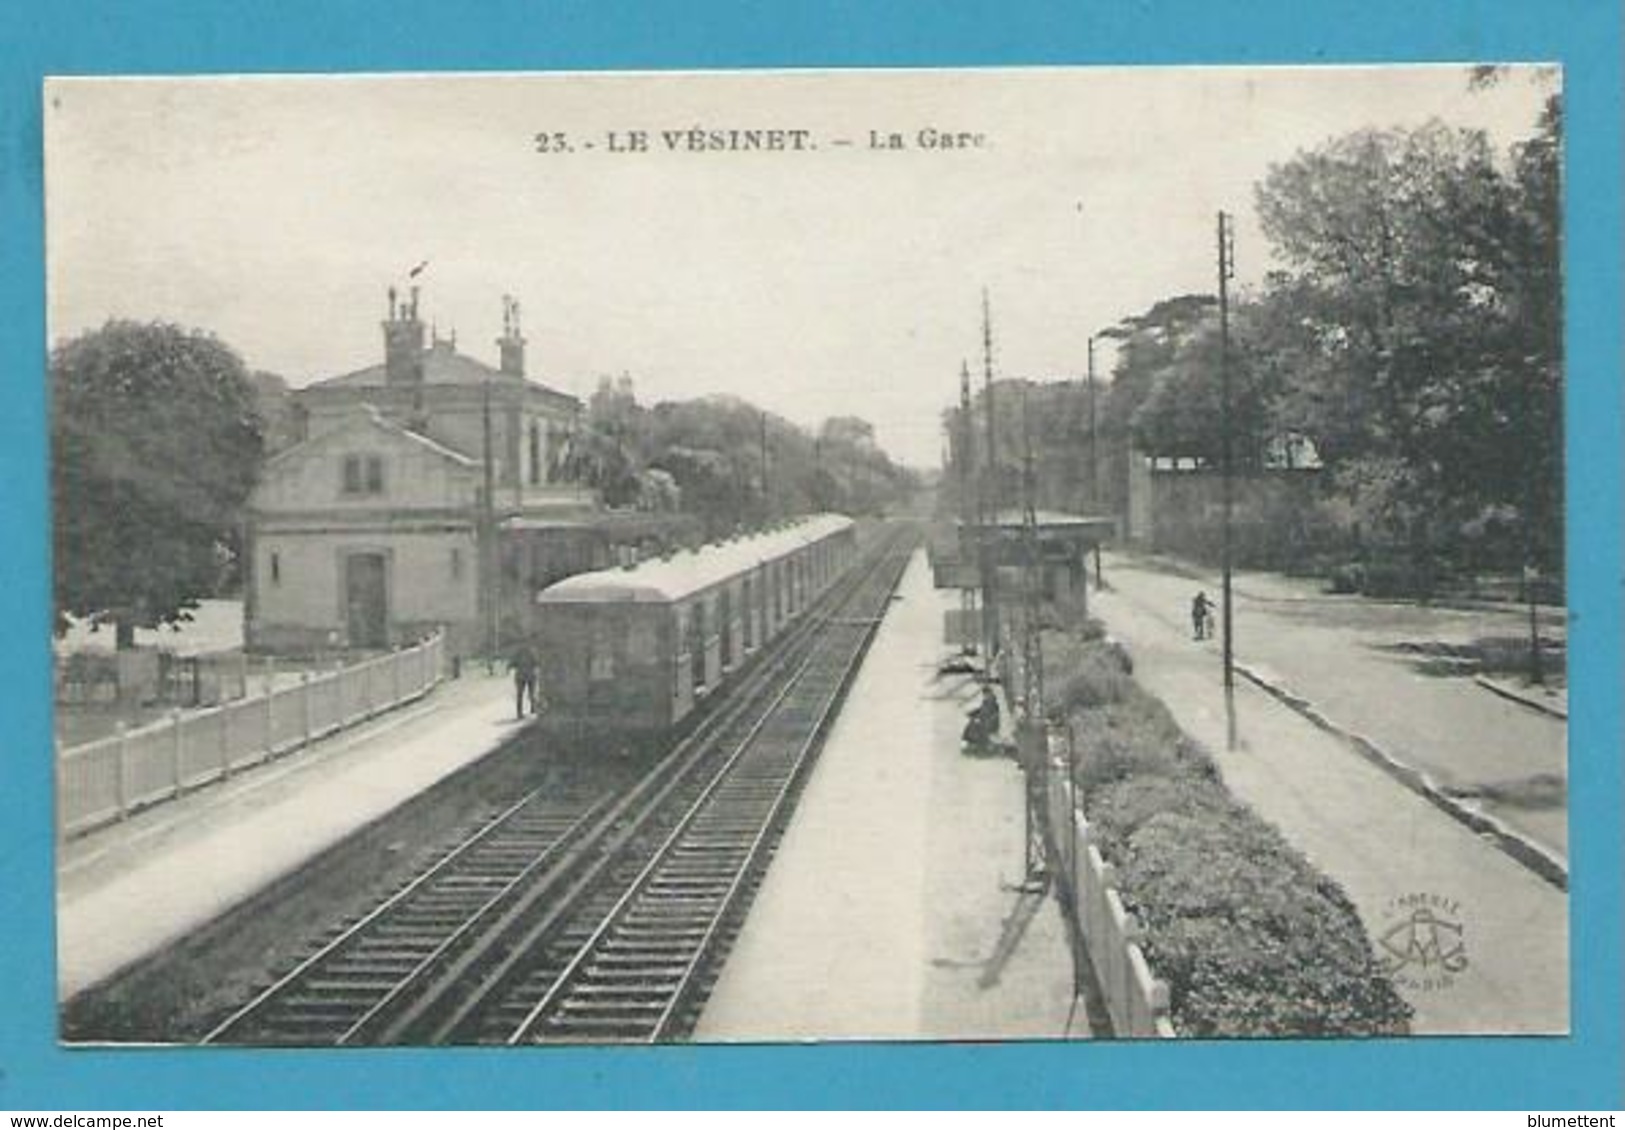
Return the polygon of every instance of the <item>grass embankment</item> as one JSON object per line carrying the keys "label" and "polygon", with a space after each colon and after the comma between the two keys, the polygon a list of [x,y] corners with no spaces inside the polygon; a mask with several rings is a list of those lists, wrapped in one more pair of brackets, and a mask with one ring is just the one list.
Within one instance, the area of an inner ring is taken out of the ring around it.
{"label": "grass embankment", "polygon": [[1077,784],[1100,851],[1115,867],[1123,902],[1147,930],[1143,946],[1155,972],[1169,984],[1172,1020],[1182,1036],[1331,1036],[1404,1034],[1411,1012],[1381,968],[1352,903],[1341,889],[1228,791],[1210,754],[1181,731],[1164,705],[1134,682],[1128,655],[1090,622],[1081,629],[1048,633],[1046,664],[1058,693],[1054,710],[1071,721],[1077,755]]}

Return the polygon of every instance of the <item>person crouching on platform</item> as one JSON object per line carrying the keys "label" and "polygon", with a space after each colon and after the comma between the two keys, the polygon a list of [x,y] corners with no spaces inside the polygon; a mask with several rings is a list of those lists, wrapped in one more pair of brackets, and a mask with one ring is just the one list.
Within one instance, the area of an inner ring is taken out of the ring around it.
{"label": "person crouching on platform", "polygon": [[966,749],[976,752],[984,751],[999,734],[1002,716],[998,700],[991,686],[983,686],[981,701],[971,710],[962,735],[962,742]]}

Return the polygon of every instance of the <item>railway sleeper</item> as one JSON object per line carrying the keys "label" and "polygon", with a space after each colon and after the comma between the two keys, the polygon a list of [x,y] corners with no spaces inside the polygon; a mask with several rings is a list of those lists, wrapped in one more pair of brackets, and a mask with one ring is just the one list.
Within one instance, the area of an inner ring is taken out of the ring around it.
{"label": "railway sleeper", "polygon": [[694,950],[693,941],[688,938],[673,937],[671,938],[651,938],[622,940],[612,939],[604,942],[601,952],[607,954],[643,954],[658,956],[692,954]]}
{"label": "railway sleeper", "polygon": [[571,988],[571,1000],[580,1000],[579,1007],[600,1006],[616,1000],[642,1001],[652,999],[669,1000],[671,996],[681,985],[680,981],[673,979],[659,983],[620,986],[585,984]]}
{"label": "railway sleeper", "polygon": [[664,958],[644,950],[623,952],[601,952],[594,955],[590,974],[597,978],[606,978],[631,974],[642,976],[670,975],[671,971],[681,971],[688,965],[687,953]]}
{"label": "railway sleeper", "polygon": [[665,1010],[665,998],[655,997],[641,1000],[626,999],[618,1001],[567,999],[560,1003],[559,1011],[570,1021],[587,1016],[625,1019],[636,1017],[657,1016]]}
{"label": "railway sleeper", "polygon": [[396,982],[396,978],[380,978],[367,979],[344,979],[324,978],[308,980],[303,986],[306,991],[327,996],[347,996],[356,1000],[371,1001],[391,989]]}
{"label": "railway sleeper", "polygon": [[731,883],[736,871],[717,868],[706,874],[697,874],[690,876],[662,876],[652,880],[646,889],[647,893],[660,897],[670,893],[680,897],[695,893],[718,892],[725,891]]}
{"label": "railway sleeper", "polygon": [[354,1008],[334,1002],[319,1000],[298,999],[283,1002],[275,1018],[277,1028],[291,1024],[330,1023],[336,1021],[347,1021],[355,1015]]}
{"label": "railway sleeper", "polygon": [[376,953],[354,954],[323,967],[323,971],[326,976],[399,977],[416,968],[428,951],[421,955],[383,954]]}

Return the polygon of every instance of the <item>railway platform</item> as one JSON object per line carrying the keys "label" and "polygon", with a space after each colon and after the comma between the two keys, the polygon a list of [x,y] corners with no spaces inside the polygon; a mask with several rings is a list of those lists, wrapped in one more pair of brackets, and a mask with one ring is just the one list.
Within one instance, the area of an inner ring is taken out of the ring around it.
{"label": "railway platform", "polygon": [[912,560],[809,781],[694,1034],[697,1041],[1064,1038],[1088,1035],[1088,1018],[1074,998],[1069,938],[1052,894],[1024,890],[1023,778],[1012,759],[967,757],[958,746],[965,715],[980,694],[971,676],[942,674],[944,616],[956,594],[934,591],[923,551]]}
{"label": "railway platform", "polygon": [[64,1001],[218,916],[353,832],[467,764],[490,753],[526,725],[515,718],[511,677],[470,667],[425,698],[222,783],[206,787],[60,845],[57,854],[58,997]]}

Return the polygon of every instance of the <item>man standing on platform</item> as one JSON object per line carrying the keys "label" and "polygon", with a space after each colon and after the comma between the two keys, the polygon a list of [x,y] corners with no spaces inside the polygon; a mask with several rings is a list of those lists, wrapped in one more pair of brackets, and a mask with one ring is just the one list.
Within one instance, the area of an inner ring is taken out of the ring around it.
{"label": "man standing on platform", "polygon": [[526,715],[527,707],[533,714],[536,710],[536,697],[538,670],[538,660],[528,641],[521,639],[516,645],[510,659],[510,667],[514,677],[516,700],[516,716],[522,720]]}

